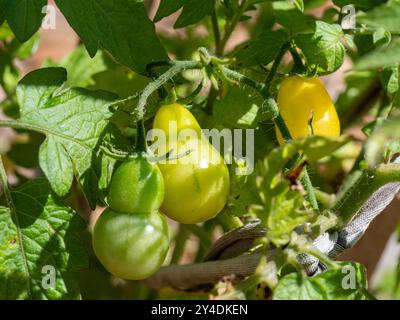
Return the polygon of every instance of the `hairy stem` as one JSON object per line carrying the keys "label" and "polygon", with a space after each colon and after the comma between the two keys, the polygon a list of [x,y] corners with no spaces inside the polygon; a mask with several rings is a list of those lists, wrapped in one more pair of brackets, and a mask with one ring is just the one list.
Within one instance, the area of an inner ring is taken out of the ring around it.
{"label": "hairy stem", "polygon": [[312,207],[315,211],[319,211],[319,208],[317,200],[313,186],[309,175],[306,166],[304,169],[304,172],[301,179],[302,183],[307,191],[308,199]]}
{"label": "hairy stem", "polygon": [[267,92],[271,91],[270,90],[270,87],[274,78],[278,68],[281,62],[284,55],[288,49],[290,45],[289,43],[285,43],[280,50],[276,58],[275,59],[270,71],[265,82],[265,86],[264,90]]}
{"label": "hairy stem", "polygon": [[[148,98],[163,85],[175,76],[181,72],[186,70],[193,69],[199,69],[203,66],[201,62],[197,61],[177,61],[173,62],[159,62],[158,65],[162,66],[169,65],[173,66],[155,80],[148,85],[146,87],[140,96],[137,106],[134,113],[136,114],[139,119],[143,118]],[[155,62],[152,66],[156,66]]]}
{"label": "hairy stem", "polygon": [[221,49],[221,34],[219,28],[215,5],[211,13],[211,20],[214,38],[215,46],[215,51],[218,56],[222,54]]}
{"label": "hairy stem", "polygon": [[137,126],[137,136],[136,149],[137,151],[142,153],[146,153],[148,149],[148,147],[146,139],[146,132],[143,118],[139,120],[138,120],[136,124]]}
{"label": "hairy stem", "polygon": [[337,200],[333,208],[333,211],[338,213],[340,217],[340,225],[343,225],[352,220],[352,219],[373,194],[373,193],[386,184],[394,182],[400,182],[400,164],[390,164],[386,165],[380,165],[375,169],[363,171],[353,182],[351,187],[340,197]]}
{"label": "hairy stem", "polygon": [[184,225],[180,225],[177,233],[175,237],[175,245],[171,260],[171,264],[177,264],[182,256],[183,253],[185,248],[186,242],[190,234],[189,230],[186,229]]}

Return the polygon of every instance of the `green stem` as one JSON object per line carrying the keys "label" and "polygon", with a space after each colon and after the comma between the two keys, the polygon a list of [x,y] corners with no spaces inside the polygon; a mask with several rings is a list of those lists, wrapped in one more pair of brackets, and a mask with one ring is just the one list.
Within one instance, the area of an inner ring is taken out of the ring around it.
{"label": "green stem", "polygon": [[275,59],[270,71],[265,82],[265,86],[264,90],[267,92],[271,91],[270,90],[270,87],[274,78],[278,68],[281,62],[283,57],[290,45],[289,43],[285,43],[281,48],[276,58]]}
{"label": "green stem", "polygon": [[338,198],[332,210],[338,214],[340,218],[340,227],[348,223],[358,212],[373,194],[376,191],[381,187],[392,182],[400,182],[400,164],[390,164],[386,165],[379,165],[375,170],[365,170],[353,181],[352,185],[342,196]]}
{"label": "green stem", "polygon": [[1,155],[0,157],[0,185],[4,193],[5,198],[7,202],[7,204],[9,208],[13,208],[13,204],[12,200],[11,193],[8,186],[8,180],[6,172],[3,163]]}
{"label": "green stem", "polygon": [[291,71],[291,73],[301,73],[305,71],[305,67],[301,58],[294,45],[291,45],[289,49],[290,52],[292,56],[294,64],[293,67]]}
{"label": "green stem", "polygon": [[238,72],[230,69],[226,67],[223,67],[223,71],[228,77],[237,82],[241,84],[249,87],[252,88],[263,96],[265,96],[265,93],[263,92],[264,88],[264,84],[258,82]]}
{"label": "green stem", "polygon": [[304,169],[304,172],[301,179],[302,183],[306,190],[307,191],[308,199],[312,207],[315,211],[319,211],[319,208],[314,189],[309,175],[306,166]]}
{"label": "green stem", "polygon": [[148,149],[148,147],[146,137],[146,132],[143,119],[141,119],[136,122],[137,127],[137,137],[136,150],[141,153],[147,153]]}
{"label": "green stem", "polygon": [[217,56],[222,55],[221,48],[221,35],[218,24],[218,21],[215,5],[211,13],[211,19],[213,32],[215,44],[215,48],[216,54]]}
{"label": "green stem", "polygon": [[148,98],[156,91],[162,86],[176,75],[183,71],[191,69],[199,69],[203,67],[202,63],[198,61],[176,61],[174,62],[170,61],[160,62],[150,64],[152,67],[157,66],[164,66],[168,65],[173,66],[161,75],[154,81],[147,85],[140,96],[137,106],[134,113],[137,117],[139,119],[143,118],[145,111],[145,107],[147,103]]}
{"label": "green stem", "polygon": [[178,264],[180,259],[181,258],[185,248],[186,242],[190,234],[188,230],[184,225],[180,225],[176,236],[175,237],[175,245],[170,264]]}
{"label": "green stem", "polygon": [[211,87],[209,93],[207,101],[205,108],[205,113],[206,111],[207,115],[211,116],[213,115],[213,111],[214,103],[218,95],[218,91],[213,87]]}

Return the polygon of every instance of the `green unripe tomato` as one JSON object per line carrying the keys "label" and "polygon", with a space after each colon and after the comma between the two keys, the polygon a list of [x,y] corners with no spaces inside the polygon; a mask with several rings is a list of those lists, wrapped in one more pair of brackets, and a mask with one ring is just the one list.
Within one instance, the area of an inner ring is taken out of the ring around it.
{"label": "green unripe tomato", "polygon": [[166,256],[169,245],[169,235],[168,226],[163,216],[157,212],[141,214],[137,213],[118,213],[108,207],[100,216],[95,225],[93,233],[93,248],[98,259],[109,272],[117,277],[129,280],[138,280],[147,278],[157,271],[162,264]]}
{"label": "green unripe tomato", "polygon": [[109,206],[116,211],[127,213],[143,213],[157,211],[160,207],[163,201],[164,195],[164,183],[162,175],[156,164],[151,163],[144,157],[139,157],[125,162],[117,169],[112,178],[109,189],[108,200]]}

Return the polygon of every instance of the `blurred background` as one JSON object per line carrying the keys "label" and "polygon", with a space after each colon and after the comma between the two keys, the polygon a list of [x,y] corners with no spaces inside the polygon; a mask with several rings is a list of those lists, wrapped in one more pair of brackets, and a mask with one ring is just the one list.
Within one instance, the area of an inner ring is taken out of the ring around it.
{"label": "blurred background", "polygon": [[[400,298],[400,292],[394,293],[391,289],[396,281],[398,264],[400,253],[400,246],[399,242],[400,232],[399,224],[400,220],[400,201],[399,196],[371,225],[363,238],[359,241],[355,247],[341,255],[339,260],[348,260],[360,262],[366,266],[371,287],[378,298]],[[75,33],[69,26],[67,22],[57,9],[56,29],[40,30],[40,39],[33,55],[27,59],[14,62],[22,75],[41,67],[47,61],[60,62],[71,53],[80,43],[79,39]],[[157,28],[170,51],[171,56],[190,54],[190,48],[178,48],[174,42],[169,43],[169,39],[186,39],[191,37],[196,38],[192,52],[198,44],[212,46],[212,40],[206,28],[199,27],[186,31],[173,29],[173,25],[178,15],[173,15],[164,19],[157,24]],[[345,88],[345,77],[352,67],[351,59],[347,58],[345,63],[339,70],[323,79],[333,100],[336,101]],[[227,46],[227,52],[248,39],[253,28],[257,27],[256,21],[261,18],[255,14],[250,20],[243,22],[235,32]],[[14,144],[23,143],[24,137],[16,134],[12,129],[0,128],[0,153],[6,153]],[[37,169],[20,166],[13,171],[8,172],[11,184],[17,183],[20,175],[30,178],[38,175]],[[360,128],[371,120],[367,114],[353,121],[354,125],[347,129],[348,133],[360,140],[365,137]],[[186,253],[183,257],[181,263],[190,262],[198,244],[195,238],[189,241]],[[328,1],[322,5],[307,12],[309,14],[320,18],[333,4]],[[159,0],[147,0],[146,5],[150,17],[153,17],[159,4]],[[101,212],[101,208],[93,213],[82,203],[87,215],[92,221]],[[121,295],[130,296],[128,287],[123,286],[128,292]],[[0,102],[4,97],[4,93],[0,89]],[[0,118],[6,117],[0,108]],[[54,1],[50,0],[50,4],[55,6]],[[120,285],[117,280],[116,286]]]}

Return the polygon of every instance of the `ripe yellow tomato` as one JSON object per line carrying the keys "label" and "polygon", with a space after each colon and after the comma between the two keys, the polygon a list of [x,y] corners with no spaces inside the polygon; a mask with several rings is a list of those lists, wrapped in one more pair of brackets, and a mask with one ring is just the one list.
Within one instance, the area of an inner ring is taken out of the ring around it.
{"label": "ripe yellow tomato", "polygon": [[[281,84],[278,94],[278,104],[280,112],[293,139],[301,138],[308,136],[308,123],[310,118],[312,118],[312,127],[314,135],[330,137],[338,137],[340,134],[340,122],[334,105],[322,81],[316,77],[309,78],[297,76],[287,77]],[[278,140],[282,145],[283,141],[280,131],[276,128]]]}
{"label": "ripe yellow tomato", "polygon": [[168,134],[168,135],[180,133],[185,129],[191,129],[196,131],[200,138],[201,134],[201,128],[196,119],[193,115],[188,109],[181,105],[177,103],[172,103],[174,104],[165,105],[161,107],[158,111],[154,120],[153,127],[155,129],[159,129]]}
{"label": "ripe yellow tomato", "polygon": [[[164,178],[165,190],[165,198],[160,210],[165,214],[176,221],[187,224],[199,223],[215,217],[225,206],[230,191],[229,172],[224,160],[219,153],[201,134],[199,138],[193,138],[182,141],[175,139],[160,147],[157,154],[161,155],[172,149],[171,160],[161,161],[158,165]],[[198,133],[200,127],[193,115],[183,106],[178,104],[163,106],[156,115],[153,128],[164,130],[167,136],[178,133],[184,129],[192,129]],[[168,123],[176,121],[177,132],[170,132]],[[187,150],[191,152],[174,160],[177,156],[183,155]]]}

